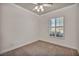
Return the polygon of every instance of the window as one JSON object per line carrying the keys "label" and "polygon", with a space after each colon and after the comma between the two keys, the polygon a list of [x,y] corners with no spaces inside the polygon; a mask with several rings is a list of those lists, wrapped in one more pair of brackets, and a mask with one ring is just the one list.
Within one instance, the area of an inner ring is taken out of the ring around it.
{"label": "window", "polygon": [[55,17],[57,18],[52,18],[49,22],[49,32],[50,36],[59,37],[64,37],[64,17]]}

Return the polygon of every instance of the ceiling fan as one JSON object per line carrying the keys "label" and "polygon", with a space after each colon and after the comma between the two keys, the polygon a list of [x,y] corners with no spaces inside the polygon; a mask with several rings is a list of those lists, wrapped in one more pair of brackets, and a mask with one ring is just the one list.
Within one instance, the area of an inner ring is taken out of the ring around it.
{"label": "ceiling fan", "polygon": [[50,7],[54,4],[52,3],[32,3],[36,5],[33,9],[33,11],[42,12],[45,10],[44,7]]}

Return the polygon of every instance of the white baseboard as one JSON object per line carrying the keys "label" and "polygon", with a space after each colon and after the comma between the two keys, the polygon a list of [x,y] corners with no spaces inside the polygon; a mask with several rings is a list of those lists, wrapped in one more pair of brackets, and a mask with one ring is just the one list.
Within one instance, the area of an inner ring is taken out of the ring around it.
{"label": "white baseboard", "polygon": [[0,54],[2,54],[6,52],[10,51],[23,46],[26,45],[27,45],[36,41],[37,41],[39,40],[35,40],[31,41],[27,43],[27,42],[23,44],[16,46],[15,46],[11,48],[6,49],[1,51]]}

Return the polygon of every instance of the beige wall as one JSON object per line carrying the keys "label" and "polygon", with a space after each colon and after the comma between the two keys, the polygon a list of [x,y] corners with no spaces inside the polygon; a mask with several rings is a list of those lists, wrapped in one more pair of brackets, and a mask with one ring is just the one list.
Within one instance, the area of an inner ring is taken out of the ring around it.
{"label": "beige wall", "polygon": [[27,10],[26,11],[22,8],[20,8],[20,7],[13,4],[1,4],[1,9],[0,10],[1,14],[0,12],[1,17],[0,15],[1,19],[0,18],[1,23],[0,21],[1,26],[0,30],[1,30],[2,39],[0,39],[1,44],[0,42],[0,49],[1,47],[0,52],[2,53],[9,50],[22,46],[22,45],[30,43],[37,40],[38,38],[38,33],[39,35],[38,31],[39,33],[38,25],[39,27],[38,20],[38,16],[31,12]]}
{"label": "beige wall", "polygon": [[77,4],[77,36],[78,42],[77,40],[78,46],[78,53],[79,51],[79,4]]}
{"label": "beige wall", "polygon": [[[2,40],[1,28],[1,17],[2,13],[1,10],[2,12],[1,5],[0,3],[0,48],[2,43],[1,40],[2,42],[1,38]],[[1,47],[0,50],[1,52]]]}
{"label": "beige wall", "polygon": [[[77,24],[77,15],[76,11],[77,13],[76,9],[77,11],[76,5],[71,5],[73,6],[69,6],[55,11],[53,11],[41,16],[40,23],[40,39],[46,41],[57,44],[68,47],[76,49],[78,49],[78,47],[77,40],[78,42],[77,37],[77,26],[76,28]],[[64,30],[65,35],[64,39],[60,38],[49,37],[48,30],[48,22],[51,18],[55,17],[59,17],[60,16],[64,16],[65,19],[64,20],[65,23],[64,24],[65,32]]]}

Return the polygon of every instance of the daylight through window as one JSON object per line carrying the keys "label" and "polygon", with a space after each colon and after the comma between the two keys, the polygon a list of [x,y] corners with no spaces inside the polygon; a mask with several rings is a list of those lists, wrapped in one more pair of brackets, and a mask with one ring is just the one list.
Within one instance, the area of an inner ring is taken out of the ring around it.
{"label": "daylight through window", "polygon": [[50,36],[59,37],[64,37],[64,17],[55,17],[57,18],[52,18],[49,22],[49,32]]}

